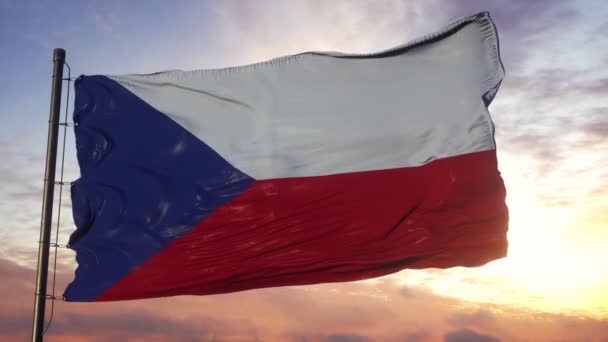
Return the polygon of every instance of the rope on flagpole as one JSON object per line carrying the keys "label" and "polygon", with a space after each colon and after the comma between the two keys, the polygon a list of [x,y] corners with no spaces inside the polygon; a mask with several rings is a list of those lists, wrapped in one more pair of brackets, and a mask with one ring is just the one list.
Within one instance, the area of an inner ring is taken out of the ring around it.
{"label": "rope on flagpole", "polygon": [[62,149],[62,158],[60,168],[60,180],[54,183],[59,186],[59,191],[57,220],[55,232],[55,241],[49,244],[51,248],[54,248],[53,268],[52,289],[51,294],[45,296],[46,299],[51,301],[51,307],[49,320],[42,334],[44,336],[52,324],[54,315],[54,305],[56,300],[66,300],[62,297],[55,296],[56,284],[56,276],[57,262],[58,248],[67,248],[67,245],[61,245],[58,243],[61,218],[63,187],[66,185],[71,185],[71,182],[64,182],[65,155],[66,149],[66,139],[68,127],[73,127],[75,123],[67,123],[70,97],[71,73],[71,69],[68,63],[64,61],[64,65],[67,67],[68,73],[68,77],[63,79],[63,81],[67,81],[67,88],[65,112],[63,122],[57,122],[56,125],[63,126]]}

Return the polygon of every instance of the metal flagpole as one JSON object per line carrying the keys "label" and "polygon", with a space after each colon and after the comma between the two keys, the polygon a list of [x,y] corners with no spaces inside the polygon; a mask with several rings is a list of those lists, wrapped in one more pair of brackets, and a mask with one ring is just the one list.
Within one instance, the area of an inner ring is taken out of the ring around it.
{"label": "metal flagpole", "polygon": [[32,342],[39,342],[43,340],[44,325],[45,319],[45,311],[49,255],[51,228],[52,222],[54,191],[56,165],[58,132],[60,116],[63,70],[65,59],[66,50],[57,48],[53,52],[53,60],[54,64],[53,71],[50,108],[45,172],[39,247],[37,272],[34,311],[32,333]]}

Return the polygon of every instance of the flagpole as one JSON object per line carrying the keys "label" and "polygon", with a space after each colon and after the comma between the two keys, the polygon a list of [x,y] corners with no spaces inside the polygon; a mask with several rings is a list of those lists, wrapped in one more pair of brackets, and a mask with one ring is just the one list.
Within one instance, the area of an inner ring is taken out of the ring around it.
{"label": "flagpole", "polygon": [[64,49],[55,48],[53,52],[53,70],[51,94],[46,160],[44,184],[42,208],[39,246],[34,311],[32,331],[32,342],[41,342],[43,337],[45,318],[45,306],[47,298],[47,284],[49,253],[53,206],[57,150],[58,133],[60,114],[63,76],[63,69],[66,53]]}

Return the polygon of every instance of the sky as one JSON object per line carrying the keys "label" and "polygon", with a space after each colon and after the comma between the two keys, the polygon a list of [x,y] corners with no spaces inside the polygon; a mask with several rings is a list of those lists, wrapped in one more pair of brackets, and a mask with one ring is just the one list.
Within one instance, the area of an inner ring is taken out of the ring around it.
{"label": "sky", "polygon": [[[0,340],[26,340],[30,335],[52,65],[52,48],[65,48],[72,76],[98,74],[147,73],[171,69],[205,69],[246,64],[306,51],[372,52],[387,49],[443,27],[454,18],[488,10],[497,25],[506,77],[490,109],[495,124],[499,168],[506,185],[510,215],[508,256],[478,268],[407,270],[385,277],[361,282],[267,289],[204,297],[181,297],[97,304],[56,303],[53,323],[47,334],[48,341],[332,341],[608,341],[608,175],[608,3],[600,0],[519,0],[321,1],[233,1],[34,1],[0,0],[0,100],[0,288],[5,297],[0,303]],[[74,273],[74,254],[62,248],[58,253],[56,293],[60,295]],[[64,244],[73,228],[69,197],[64,192],[58,241]],[[65,180],[78,178],[72,131],[67,132]]]}

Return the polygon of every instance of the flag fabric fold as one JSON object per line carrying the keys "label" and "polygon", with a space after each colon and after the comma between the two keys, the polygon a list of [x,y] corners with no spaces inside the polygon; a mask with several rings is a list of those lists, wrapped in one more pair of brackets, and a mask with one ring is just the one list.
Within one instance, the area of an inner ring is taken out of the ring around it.
{"label": "flag fabric fold", "polygon": [[361,280],[386,275],[407,268],[478,266],[506,255],[508,218],[504,185],[497,166],[494,127],[488,109],[504,76],[495,26],[487,12],[459,19],[437,33],[383,52],[361,55],[326,52],[308,52],[250,65],[211,70],[173,71],[146,75],[82,76],[75,82],[75,133],[81,177],[71,187],[75,228],[69,242],[78,263],[75,278],[64,294],[67,301],[108,301],[169,296],[216,294],[267,287]]}

